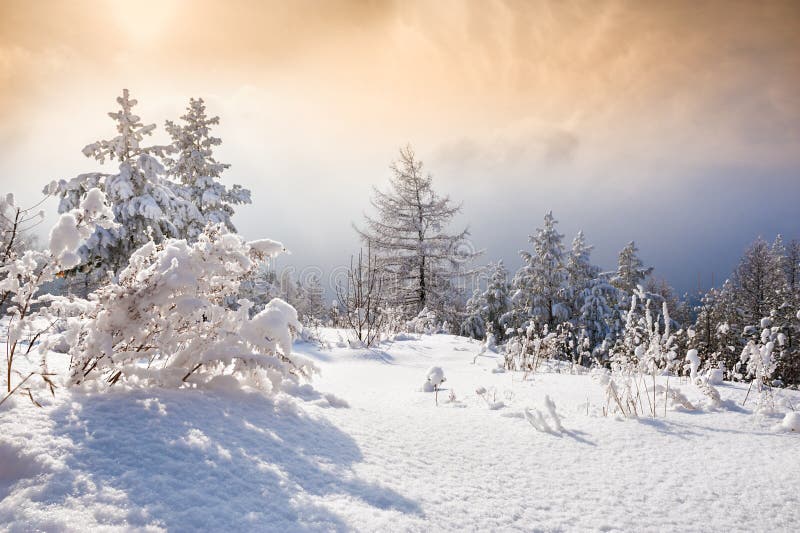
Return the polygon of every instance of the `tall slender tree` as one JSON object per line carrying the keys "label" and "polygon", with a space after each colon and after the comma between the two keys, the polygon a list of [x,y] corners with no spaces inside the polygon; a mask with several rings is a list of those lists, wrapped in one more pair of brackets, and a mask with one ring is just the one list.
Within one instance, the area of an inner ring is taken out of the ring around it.
{"label": "tall slender tree", "polygon": [[400,150],[400,158],[391,165],[390,191],[384,192],[375,188],[371,203],[378,214],[365,217],[365,228],[355,228],[361,238],[373,251],[376,263],[384,276],[388,302],[391,306],[403,309],[407,316],[415,315],[424,309],[447,315],[453,299],[454,280],[463,273],[463,267],[478,254],[466,245],[467,229],[454,233],[447,232],[447,227],[461,206],[453,204],[448,196],[441,196],[434,190],[431,175],[423,171],[423,165],[409,145]]}
{"label": "tall slender tree", "polygon": [[758,238],[747,249],[732,277],[732,281],[737,307],[741,315],[741,325],[758,326],[762,318],[769,317],[771,312],[778,309],[781,305],[788,292],[788,287],[784,267],[785,258],[782,254],[782,244],[780,240],[771,246],[763,238]]}

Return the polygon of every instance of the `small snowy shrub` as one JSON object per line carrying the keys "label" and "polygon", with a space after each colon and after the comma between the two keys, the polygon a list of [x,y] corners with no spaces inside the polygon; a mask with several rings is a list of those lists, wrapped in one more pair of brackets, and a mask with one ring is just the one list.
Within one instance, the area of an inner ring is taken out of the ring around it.
{"label": "small snowy shrub", "polygon": [[292,354],[292,333],[302,330],[294,308],[279,298],[271,300],[261,312],[249,317],[249,300],[239,300],[239,307],[234,310],[225,305],[226,299],[238,291],[240,283],[264,256],[278,254],[283,247],[273,241],[256,241],[249,243],[219,226],[208,226],[195,243],[189,244],[184,240],[168,240],[158,245],[151,242],[136,250],[117,281],[99,289],[94,296],[94,307],[85,322],[74,324],[70,333],[77,340],[71,351],[72,361],[70,382],[77,385],[86,382],[113,384],[120,381],[130,384],[176,387],[186,383],[201,385],[220,375],[230,375],[241,383],[270,391],[279,391],[286,385],[295,385],[300,377],[307,377],[315,370],[311,363]]}
{"label": "small snowy shrub", "polygon": [[440,386],[446,379],[443,371],[441,367],[435,366],[429,369],[426,375],[426,380],[423,388],[427,392],[431,392]]}
{"label": "small snowy shrub", "polygon": [[491,410],[497,410],[501,409],[505,407],[505,402],[497,399],[497,389],[493,387],[488,390],[484,387],[480,386],[481,387],[476,388],[476,394],[484,400],[487,406]]}
{"label": "small snowy shrub", "polygon": [[779,329],[772,326],[771,318],[763,318],[760,323],[761,329],[760,336],[755,328],[748,328],[751,338],[743,350],[740,357],[740,366],[744,365],[747,370],[747,377],[751,379],[751,388],[755,388],[757,399],[756,413],[761,412],[770,412],[773,408],[773,403],[771,382],[772,375],[776,368],[782,348],[779,338]]}
{"label": "small snowy shrub", "polygon": [[429,308],[423,308],[416,317],[407,322],[406,326],[410,332],[421,334],[436,334],[441,328],[439,327],[440,323],[435,312],[427,310]]}
{"label": "small snowy shrub", "polygon": [[436,402],[438,406],[438,392],[442,383],[447,380],[441,367],[435,366],[429,369],[426,375],[426,380],[424,383],[422,388],[423,392],[436,392]]}
{"label": "small snowy shrub", "polygon": [[691,349],[687,351],[686,360],[689,367],[690,373],[690,377],[692,382],[696,382],[698,378],[698,369],[700,365],[700,359],[698,355],[698,351],[695,349]]}
{"label": "small snowy shrub", "polygon": [[[57,301],[66,306],[70,301],[66,298],[40,294],[43,285],[54,280],[62,271],[75,267],[79,262],[78,249],[97,228],[115,228],[112,214],[104,195],[99,189],[91,188],[76,208],[62,213],[51,231],[47,250],[28,250],[21,254],[13,247],[14,237],[19,227],[15,224],[0,263],[0,301],[9,305],[5,313],[8,318],[6,337],[6,398],[16,390],[25,391],[33,402],[37,403],[32,393],[30,378],[37,374],[41,380],[39,385],[46,386],[53,394],[55,386],[48,370],[46,358],[50,345],[46,340],[46,335],[57,320],[46,304]],[[36,354],[41,357],[39,369],[24,376],[15,370],[14,359],[18,356],[30,357]],[[17,221],[22,210],[16,209]],[[13,199],[10,194],[7,203],[11,204]],[[13,384],[15,374],[19,379],[17,383]]]}
{"label": "small snowy shrub", "polygon": [[531,409],[525,408],[524,413],[525,417],[532,426],[538,431],[547,433],[564,432],[560,417],[556,411],[555,403],[550,398],[547,394],[544,400],[544,407],[553,427],[547,422],[545,415],[542,411],[536,408]]}

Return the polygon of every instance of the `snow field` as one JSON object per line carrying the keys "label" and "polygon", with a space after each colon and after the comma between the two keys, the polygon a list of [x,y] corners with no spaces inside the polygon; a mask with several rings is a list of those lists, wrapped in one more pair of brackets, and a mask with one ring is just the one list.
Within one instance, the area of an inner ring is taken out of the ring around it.
{"label": "snow field", "polygon": [[[293,350],[314,360],[322,371],[312,389],[303,387],[272,399],[258,393],[230,390],[124,390],[92,394],[62,389],[40,410],[20,396],[0,407],[0,530],[140,530],[335,531],[551,531],[555,530],[654,531],[790,531],[800,522],[799,434],[777,428],[785,416],[757,417],[741,405],[747,387],[726,384],[719,387],[725,406],[717,411],[668,411],[667,417],[627,419],[603,415],[604,388],[592,375],[546,372],[524,379],[520,373],[495,373],[498,357],[489,351],[476,359],[480,343],[446,335],[421,335],[383,344],[378,350],[355,350],[298,343]],[[437,408],[433,394],[421,391],[430,367],[444,371]],[[538,432],[525,417],[525,409],[541,411],[554,431]],[[703,404],[702,393],[673,378],[670,382],[697,404]],[[798,393],[779,391],[778,408],[800,404]],[[551,398],[564,429],[556,430],[544,398]],[[325,329],[323,336],[335,347],[340,332]]]}

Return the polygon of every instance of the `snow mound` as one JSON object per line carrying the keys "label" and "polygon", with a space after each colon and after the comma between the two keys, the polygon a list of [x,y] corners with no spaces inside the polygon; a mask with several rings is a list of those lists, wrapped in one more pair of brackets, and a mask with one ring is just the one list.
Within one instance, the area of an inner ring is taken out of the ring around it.
{"label": "snow mound", "polygon": [[780,424],[780,428],[785,431],[794,432],[800,432],[800,413],[793,411],[786,413],[784,418]]}

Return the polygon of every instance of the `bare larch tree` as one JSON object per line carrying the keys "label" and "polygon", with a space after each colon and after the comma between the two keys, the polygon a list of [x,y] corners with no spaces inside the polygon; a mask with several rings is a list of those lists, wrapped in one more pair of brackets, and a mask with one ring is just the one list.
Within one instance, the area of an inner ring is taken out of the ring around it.
{"label": "bare larch tree", "polygon": [[417,159],[411,146],[400,149],[400,158],[389,167],[393,173],[388,193],[375,188],[371,203],[377,212],[375,217],[365,216],[365,228],[355,228],[363,241],[372,249],[385,280],[387,303],[409,315],[415,315],[426,307],[432,311],[446,311],[452,302],[455,290],[454,281],[463,271],[463,266],[477,255],[467,243],[468,229],[452,234],[445,230],[454,215],[460,211],[461,206],[453,204],[448,196],[440,196],[432,189],[432,175],[423,172],[423,163]]}

